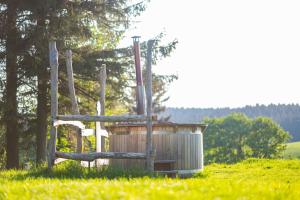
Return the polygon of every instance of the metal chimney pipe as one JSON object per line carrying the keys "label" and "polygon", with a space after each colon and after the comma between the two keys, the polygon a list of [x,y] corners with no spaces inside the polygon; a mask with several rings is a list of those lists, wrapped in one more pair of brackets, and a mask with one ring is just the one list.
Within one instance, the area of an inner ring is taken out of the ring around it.
{"label": "metal chimney pipe", "polygon": [[134,36],[133,39],[133,47],[135,63],[136,75],[136,85],[137,83],[136,90],[136,94],[137,110],[137,114],[144,114],[145,112],[145,101],[144,99],[145,93],[143,85],[142,72],[141,68],[140,53],[140,45],[139,40],[140,36]]}

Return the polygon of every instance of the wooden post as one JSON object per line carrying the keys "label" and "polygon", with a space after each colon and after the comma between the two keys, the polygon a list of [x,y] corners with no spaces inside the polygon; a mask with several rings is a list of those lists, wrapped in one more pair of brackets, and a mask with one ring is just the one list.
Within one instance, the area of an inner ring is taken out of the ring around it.
{"label": "wooden post", "polygon": [[[106,65],[102,65],[101,69],[100,70],[100,75],[99,73],[100,77],[99,76],[100,80],[100,104],[101,108],[100,115],[104,116],[105,114],[105,95],[106,81],[107,77],[106,70]],[[104,123],[101,123],[101,128],[104,129]]]}
{"label": "wooden post", "polygon": [[[72,114],[80,115],[78,114],[80,114],[75,92],[74,79],[73,75],[72,58],[72,52],[71,50],[67,50],[66,53],[66,63],[68,80],[69,96],[71,100],[72,106]],[[77,137],[77,152],[80,153],[82,152],[82,138],[81,129],[77,128],[76,127]]]}
{"label": "wooden post", "polygon": [[[102,66],[100,69],[99,77],[100,87],[100,93],[99,97],[100,97],[99,101],[97,101],[97,115],[105,116],[105,92],[107,75],[106,72],[106,65],[102,65]],[[103,133],[104,126],[104,122],[96,122],[96,152],[100,152],[102,151],[102,147],[104,147],[105,140],[102,140],[104,137],[102,133]],[[105,160],[97,159],[95,162],[96,166],[99,166],[105,162]]]}
{"label": "wooden post", "polygon": [[140,61],[140,49],[139,36],[134,36],[133,39],[133,45],[135,62],[136,76],[136,97],[137,109],[137,113],[138,115],[145,114],[145,102],[144,98],[145,94],[142,78],[142,73]]}
{"label": "wooden post", "polygon": [[154,42],[154,40],[149,40],[147,43],[147,49],[146,68],[146,79],[147,83],[146,88],[147,110],[147,127],[146,146],[146,152],[147,158],[146,162],[147,166],[147,170],[150,172],[154,172],[154,156],[155,152],[152,147],[152,49]]}
{"label": "wooden post", "polygon": [[48,159],[48,168],[51,169],[54,164],[56,148],[56,142],[57,130],[55,126],[54,127],[54,122],[58,113],[58,62],[58,52],[56,46],[56,42],[54,41],[50,41],[49,44],[49,56],[51,71],[51,123],[50,138],[49,142]]}

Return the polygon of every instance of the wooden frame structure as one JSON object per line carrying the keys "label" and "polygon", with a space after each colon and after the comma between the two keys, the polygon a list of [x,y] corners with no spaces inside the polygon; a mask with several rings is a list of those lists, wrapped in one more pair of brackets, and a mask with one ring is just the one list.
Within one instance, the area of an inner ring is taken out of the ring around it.
{"label": "wooden frame structure", "polygon": [[[87,115],[80,115],[76,99],[74,85],[72,65],[72,60],[70,59],[72,55],[70,49],[66,53],[66,57],[69,58],[67,62],[67,66],[70,96],[72,103],[72,111],[73,115],[58,115],[58,69],[59,65],[58,60],[58,52],[55,41],[49,41],[49,53],[51,72],[51,125],[48,155],[48,169],[52,168],[57,158],[62,158],[75,160],[90,161],[103,158],[108,159],[146,159],[146,169],[151,172],[154,170],[154,163],[155,151],[152,146],[152,67],[151,63],[152,57],[152,48],[155,40],[149,40],[147,44],[146,77],[146,98],[147,102],[146,111],[146,115],[131,115],[109,116],[99,115],[95,116]],[[127,152],[103,152],[81,153],[82,144],[81,131],[84,126],[81,122],[83,121],[102,122],[146,122],[147,132],[145,153]],[[69,124],[78,127],[77,146],[77,153],[56,152],[57,127],[63,124]]]}

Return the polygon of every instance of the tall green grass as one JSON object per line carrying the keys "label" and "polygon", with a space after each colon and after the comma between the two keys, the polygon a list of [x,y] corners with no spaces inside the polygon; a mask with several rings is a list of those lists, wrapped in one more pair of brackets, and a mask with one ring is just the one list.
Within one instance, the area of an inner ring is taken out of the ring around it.
{"label": "tall green grass", "polygon": [[111,169],[93,170],[83,169],[73,164],[62,165],[58,166],[51,172],[45,171],[45,169],[36,169],[28,171],[15,171],[13,170],[0,172],[0,199],[144,199],[181,199],[278,199],[299,199],[300,195],[300,160],[266,160],[250,159],[243,162],[231,165],[221,164],[213,164],[205,167],[204,172],[196,175],[192,178],[187,179],[156,177],[138,170],[122,172],[121,170]]}

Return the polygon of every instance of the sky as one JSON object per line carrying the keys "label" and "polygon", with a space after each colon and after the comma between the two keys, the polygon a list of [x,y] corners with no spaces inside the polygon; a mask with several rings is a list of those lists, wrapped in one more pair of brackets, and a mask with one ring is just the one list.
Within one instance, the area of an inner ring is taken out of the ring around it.
{"label": "sky", "polygon": [[147,40],[162,32],[166,33],[165,42],[177,39],[179,43],[174,53],[170,57],[163,60],[153,67],[155,72],[161,74],[177,74],[179,79],[169,87],[168,95],[170,99],[165,105],[169,107],[199,107],[203,108],[212,107],[241,107],[247,105],[278,103],[300,103],[300,0],[187,0],[183,1],[175,0],[151,0],[145,12],[135,20],[139,21],[126,34],[122,44],[131,42],[131,36],[140,35],[142,40]]}

